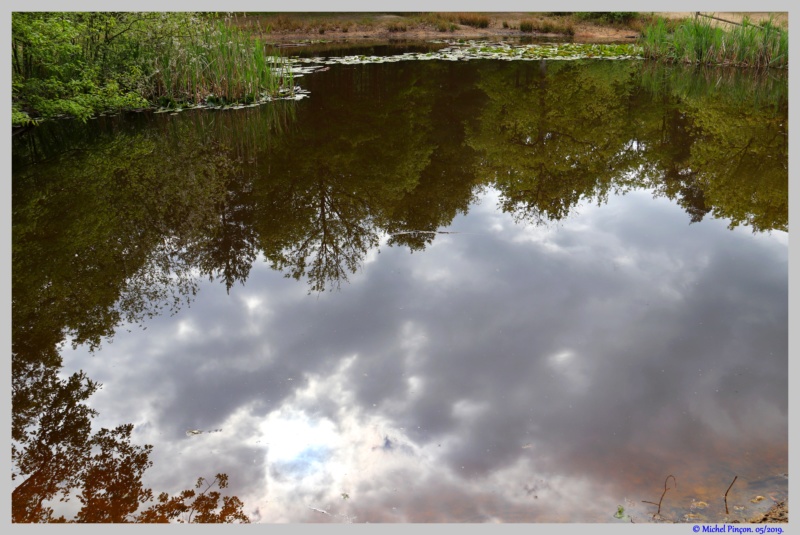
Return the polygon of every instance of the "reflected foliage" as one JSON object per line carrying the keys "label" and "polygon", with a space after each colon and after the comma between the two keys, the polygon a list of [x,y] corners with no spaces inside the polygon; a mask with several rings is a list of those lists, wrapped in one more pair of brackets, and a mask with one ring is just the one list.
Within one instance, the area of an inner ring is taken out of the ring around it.
{"label": "reflected foliage", "polygon": [[[471,90],[458,88],[459,73],[453,68],[429,63],[423,70],[415,66],[368,65],[330,71],[323,90],[313,91],[316,96],[298,116],[296,131],[277,140],[270,151],[268,168],[258,183],[256,195],[268,213],[258,222],[263,252],[273,267],[296,279],[308,278],[310,293],[337,287],[358,269],[367,251],[378,245],[381,233],[393,234],[391,243],[402,243],[414,249],[423,247],[429,237],[412,239],[413,234],[396,234],[413,230],[433,230],[450,222],[457,211],[466,209],[472,196],[474,182],[468,162],[459,146],[464,133],[455,103]],[[436,89],[444,82],[457,89],[453,94]]]}
{"label": "reflected foliage", "polygon": [[166,493],[160,493],[156,504],[152,505],[136,517],[135,522],[140,523],[168,523],[174,521],[178,523],[250,523],[249,517],[243,511],[243,504],[237,496],[222,496],[219,491],[209,491],[216,485],[220,490],[228,487],[228,475],[220,473],[209,483],[203,477],[199,478],[194,489],[187,489],[174,496],[170,496]]}
{"label": "reflected foliage", "polygon": [[552,64],[542,62],[539,66],[524,63],[482,72],[480,86],[490,99],[482,115],[480,128],[470,133],[469,142],[485,159],[485,180],[500,189],[502,208],[525,220],[539,222],[561,220],[582,201],[603,202],[609,191],[622,192],[635,188],[649,188],[672,199],[685,208],[692,222],[698,222],[707,214],[732,220],[731,225],[747,224],[755,231],[788,230],[788,158],[786,78],[743,78],[726,71],[688,72],[684,69],[627,62]]}
{"label": "reflected foliage", "polygon": [[[176,310],[195,294],[196,278],[193,269],[212,277],[219,276],[229,286],[246,278],[256,254],[256,243],[247,213],[253,210],[247,198],[248,179],[243,173],[243,139],[233,143],[214,135],[222,127],[206,116],[206,122],[144,119],[117,126],[110,120],[94,131],[76,124],[51,124],[20,144],[20,156],[15,149],[13,196],[13,349],[16,361],[43,361],[57,366],[59,360],[55,347],[68,335],[75,344],[87,343],[95,347],[122,322],[135,323],[159,313]],[[65,138],[66,151],[60,154],[51,150],[59,138]],[[273,117],[262,116],[267,133]]]}
{"label": "reflected foliage", "polygon": [[402,69],[359,68],[332,71],[325,90],[298,119],[297,131],[280,139],[272,149],[265,179],[259,183],[259,193],[272,215],[261,228],[263,250],[270,264],[295,279],[308,278],[311,292],[319,292],[347,280],[348,274],[355,273],[368,250],[378,245],[379,221],[383,207],[417,186],[420,172],[430,163],[432,146],[429,142],[431,89],[418,79],[409,79],[408,72]]}
{"label": "reflected foliage", "polygon": [[90,438],[91,418],[97,413],[83,403],[99,387],[82,373],[73,374],[68,380],[59,379],[55,368],[36,363],[27,365],[25,370],[20,372],[18,367],[12,378],[12,396],[14,413],[12,423],[12,461],[15,467],[12,479],[26,477],[12,492],[12,517],[15,522],[40,522],[53,520],[51,508],[43,506],[43,502],[53,499],[58,494],[65,498],[72,488],[79,486],[85,474],[83,468],[91,450]]}
{"label": "reflected foliage", "polygon": [[485,69],[479,85],[489,98],[489,103],[482,112],[480,126],[469,133],[468,143],[483,156],[482,178],[500,191],[503,210],[514,213],[519,219],[539,223],[563,219],[584,199],[603,201],[610,190],[630,187],[621,176],[623,171],[634,167],[642,156],[630,142],[635,136],[628,105],[636,88],[633,76],[638,64],[631,62],[609,62],[587,65],[543,61],[536,64],[521,62],[492,71]]}
{"label": "reflected foliage", "polygon": [[[153,465],[149,458],[152,445],[139,446],[131,442],[132,424],[121,425],[113,429],[102,428],[93,434],[91,430],[91,421],[98,413],[87,405],[87,399],[100,387],[82,372],[75,373],[67,379],[59,379],[57,369],[39,363],[29,365],[11,378],[14,413],[12,428],[12,480],[21,480],[12,491],[12,521],[17,523],[64,522],[93,523],[152,522],[186,521],[180,515],[188,512],[188,521],[207,523],[234,522],[250,522],[243,512],[243,503],[236,496],[221,496],[218,491],[207,492],[215,483],[221,489],[227,488],[227,476],[221,473],[203,492],[185,491],[177,498],[169,498],[163,492],[154,504],[140,512],[140,508],[154,500],[152,490],[144,487],[142,480],[145,471]],[[63,501],[76,497],[82,505],[73,519],[55,515],[50,502],[56,499]],[[190,504],[184,502],[190,498],[195,498]]]}
{"label": "reflected foliage", "polygon": [[682,117],[691,118],[686,127],[693,141],[688,148],[682,176],[686,177],[686,186],[701,192],[707,209],[716,217],[729,219],[731,228],[745,223],[755,231],[788,230],[788,99],[785,76],[742,77],[741,71],[704,70],[691,77],[675,77],[676,70],[668,70],[663,67],[645,71],[642,78],[657,91],[664,91],[678,102],[677,107]]}
{"label": "reflected foliage", "polygon": [[603,203],[609,194],[643,187],[675,200],[695,223],[710,214],[760,231],[788,230],[787,102],[785,78],[754,79],[715,71],[688,72],[684,69],[631,62],[493,62],[454,64],[447,62],[406,62],[397,64],[343,66],[308,77],[312,98],[301,103],[296,115],[279,106],[224,112],[139,117],[122,121],[105,118],[92,125],[54,124],[15,139],[13,199],[13,304],[15,360],[58,363],[57,345],[66,338],[96,346],[122,322],[134,323],[163,310],[174,310],[194,294],[196,273],[223,280],[228,290],[245,279],[259,254],[288,277],[308,280],[310,293],[337,287],[359,269],[365,255],[382,241],[420,251],[469,204],[480,187],[497,188],[502,208],[524,221],[542,223],[562,220],[583,202]]}
{"label": "reflected foliage", "polygon": [[87,378],[82,371],[65,380],[58,378],[56,369],[39,364],[29,366],[24,373],[13,377],[14,416],[12,438],[13,479],[24,479],[12,492],[12,518],[14,522],[38,522],[67,521],[62,517],[54,517],[52,508],[44,504],[57,497],[67,499],[78,488],[78,498],[83,505],[75,518],[79,522],[123,522],[151,497],[152,492],[142,487],[141,478],[145,470],[151,466],[149,455],[152,445],[138,446],[130,442],[133,425],[123,425],[111,430],[103,428],[91,434],[91,419],[97,414],[84,403],[99,385]]}

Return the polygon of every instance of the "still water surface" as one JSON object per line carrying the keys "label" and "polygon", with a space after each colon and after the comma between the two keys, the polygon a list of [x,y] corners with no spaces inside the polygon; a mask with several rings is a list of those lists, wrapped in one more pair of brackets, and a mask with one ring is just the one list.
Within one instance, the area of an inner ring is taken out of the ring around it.
{"label": "still water surface", "polygon": [[[92,430],[133,422],[132,443],[154,445],[142,482],[157,493],[191,488],[198,477],[224,472],[253,522],[612,522],[620,504],[636,523],[653,521],[665,479],[672,474],[657,521],[717,521],[748,518],[787,494],[788,237],[787,103],[786,78],[753,79],[736,71],[693,72],[632,62],[429,62],[332,67],[297,79],[311,96],[301,101],[247,109],[101,117],[86,124],[50,123],[14,140],[13,225],[14,433],[58,410],[57,401],[23,388],[52,369],[63,379],[80,370],[104,386],[84,402],[97,411]],[[75,499],[55,509],[70,515],[81,507]],[[737,475],[727,515],[722,495]]]}

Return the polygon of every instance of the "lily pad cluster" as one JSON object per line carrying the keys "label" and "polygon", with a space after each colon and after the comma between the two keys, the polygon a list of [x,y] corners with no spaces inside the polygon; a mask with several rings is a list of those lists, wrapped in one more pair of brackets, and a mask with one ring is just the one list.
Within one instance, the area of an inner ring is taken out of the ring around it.
{"label": "lily pad cluster", "polygon": [[544,59],[557,60],[602,59],[643,59],[641,47],[633,44],[589,44],[569,43],[547,44],[512,44],[504,42],[493,43],[482,41],[448,41],[446,47],[437,51],[418,53],[406,53],[390,56],[372,56],[358,55],[335,57],[290,58],[289,61],[296,70],[300,64],[315,64],[319,65],[387,63],[406,61],[440,60],[451,61],[466,61],[474,59],[515,60],[539,60]]}

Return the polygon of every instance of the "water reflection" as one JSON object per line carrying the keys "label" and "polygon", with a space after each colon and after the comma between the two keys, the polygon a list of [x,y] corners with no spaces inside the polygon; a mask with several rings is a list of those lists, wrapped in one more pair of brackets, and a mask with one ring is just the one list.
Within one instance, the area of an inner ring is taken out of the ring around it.
{"label": "water reflection", "polygon": [[[729,501],[748,506],[752,492],[785,492],[785,484],[762,480],[786,470],[787,252],[786,98],[779,85],[755,87],[688,74],[693,84],[681,85],[673,70],[642,70],[641,63],[508,63],[474,62],[336,67],[303,79],[313,95],[280,121],[268,109],[113,120],[69,134],[54,124],[14,143],[13,359],[15,427],[30,425],[26,407],[42,402],[29,386],[64,365],[66,374],[78,369],[107,386],[91,396],[97,424],[114,430],[121,422],[134,422],[133,441],[155,444],[145,485],[178,493],[195,474],[224,471],[253,521],[610,521],[620,502],[643,522],[653,512],[640,501],[658,499],[667,473],[679,479],[661,512],[679,520],[695,499],[706,501],[709,521],[725,516],[715,499],[738,473]],[[115,332],[116,341],[92,357],[83,346],[67,350],[64,340],[96,346]],[[174,316],[158,314],[163,307],[177,310],[188,296],[195,301]],[[224,431],[186,437],[187,428]],[[123,330],[143,321],[147,333]]]}

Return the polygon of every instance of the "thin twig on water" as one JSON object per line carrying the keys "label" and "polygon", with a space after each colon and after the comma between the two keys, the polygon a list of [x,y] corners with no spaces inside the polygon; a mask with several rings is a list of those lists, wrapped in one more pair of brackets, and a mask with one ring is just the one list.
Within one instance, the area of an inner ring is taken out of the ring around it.
{"label": "thin twig on water", "polygon": [[733,480],[726,491],[724,498],[726,510],[726,514],[729,514],[728,506],[727,501],[727,496],[730,490],[737,479],[739,475],[735,475],[734,479]]}
{"label": "thin twig on water", "polygon": [[668,486],[668,482],[669,478],[673,479],[676,489],[677,487],[677,482],[676,478],[672,475],[668,475],[666,479],[665,478],[664,490],[658,503],[642,500],[643,503],[647,503],[659,506],[657,512],[653,516],[661,515],[660,514],[661,505],[666,492],[671,489]]}

